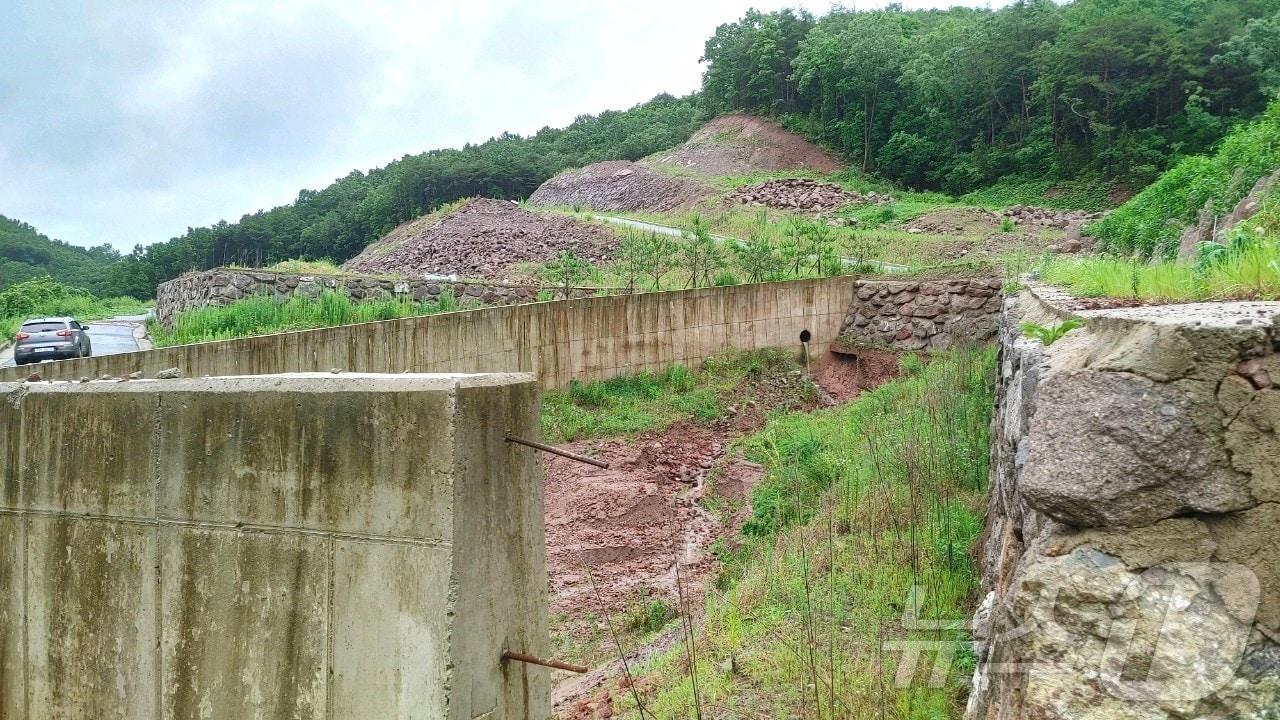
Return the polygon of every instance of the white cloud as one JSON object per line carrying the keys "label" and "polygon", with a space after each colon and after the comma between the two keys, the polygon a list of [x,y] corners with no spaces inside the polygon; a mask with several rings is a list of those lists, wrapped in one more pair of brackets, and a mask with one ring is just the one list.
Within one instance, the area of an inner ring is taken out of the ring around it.
{"label": "white cloud", "polygon": [[[288,202],[304,187],[319,188],[354,168],[371,169],[405,154],[481,141],[507,130],[523,133],[566,124],[579,114],[629,107],[664,91],[682,95],[698,88],[702,45],[718,24],[736,19],[751,5],[763,10],[799,5],[821,14],[829,3],[734,0],[621,2],[558,0],[547,2],[374,0],[147,2],[98,4],[63,0],[5,8],[0,36],[0,213],[30,222],[51,236],[87,246],[109,241],[121,249],[168,239],[186,229]],[[945,4],[923,1],[908,6]]]}

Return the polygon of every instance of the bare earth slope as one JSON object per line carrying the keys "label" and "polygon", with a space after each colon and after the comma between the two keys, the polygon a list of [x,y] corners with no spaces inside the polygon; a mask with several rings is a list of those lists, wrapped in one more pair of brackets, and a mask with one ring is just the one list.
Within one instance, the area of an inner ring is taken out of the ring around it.
{"label": "bare earth slope", "polygon": [[644,160],[643,164],[676,166],[711,176],[748,174],[752,172],[805,170],[822,173],[836,172],[845,168],[835,155],[768,120],[743,114],[730,114],[713,119],[696,132],[687,142],[671,150],[655,154]]}
{"label": "bare earth slope", "polygon": [[591,262],[608,260],[616,241],[615,236],[606,228],[559,215],[544,215],[527,211],[510,201],[476,198],[443,217],[429,215],[402,224],[343,265],[345,269],[361,272],[419,274],[456,274],[463,277],[501,278],[511,266],[518,263],[551,260],[563,249]]}
{"label": "bare earth slope", "polygon": [[672,210],[698,201],[710,195],[713,189],[691,179],[672,177],[638,164],[625,161],[607,161],[563,172],[545,182],[528,198],[531,204],[547,206],[563,206],[578,205],[598,211],[629,211],[642,210],[662,212]]}

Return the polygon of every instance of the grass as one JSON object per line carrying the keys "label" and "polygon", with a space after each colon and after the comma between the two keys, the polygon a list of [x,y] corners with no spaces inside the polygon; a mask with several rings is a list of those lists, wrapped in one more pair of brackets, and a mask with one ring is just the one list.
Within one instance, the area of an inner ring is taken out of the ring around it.
{"label": "grass", "polygon": [[791,354],[781,350],[763,350],[754,352],[727,351],[707,360],[699,370],[677,365],[659,373],[648,372],[585,383],[573,380],[567,390],[547,390],[542,397],[542,435],[548,442],[557,443],[583,439],[632,435],[643,432],[663,430],[680,421],[709,423],[723,416],[727,405],[734,401],[735,393],[746,383],[792,370],[798,365]]}
{"label": "grass", "polygon": [[1067,288],[1079,296],[1127,298],[1149,302],[1176,302],[1255,299],[1270,300],[1280,298],[1280,240],[1270,238],[1258,240],[1232,252],[1227,252],[1217,261],[1200,264],[1166,261],[1151,264],[1113,256],[1067,257],[1059,256],[1047,258],[1039,269],[1040,279]]}
{"label": "grass", "polygon": [[[992,402],[994,354],[991,350],[961,350],[934,357],[929,363],[903,362],[909,377],[881,386],[848,406],[814,413],[780,415],[741,444],[750,458],[764,465],[767,474],[752,494],[753,514],[737,547],[721,547],[723,593],[708,599],[705,625],[682,646],[645,669],[644,717],[779,717],[917,719],[954,717],[963,710],[964,685],[975,663],[964,630],[974,599],[976,578],[969,552],[980,530],[980,507],[987,473],[988,429]],[[901,656],[891,643],[907,639],[955,654],[939,687],[927,682],[934,655],[929,651],[906,687],[894,682]],[[632,718],[639,714],[629,694],[615,694]]]}
{"label": "grass", "polygon": [[295,259],[281,261],[262,269],[272,271],[308,275],[347,275],[352,274],[328,258],[309,260]]}
{"label": "grass", "polygon": [[150,329],[156,347],[248,337],[279,332],[311,329],[449,312],[459,309],[459,304],[447,289],[434,301],[417,302],[395,299],[354,302],[342,293],[324,292],[316,299],[295,296],[284,302],[261,296],[245,298],[228,305],[200,308],[180,314],[171,329],[153,322]]}

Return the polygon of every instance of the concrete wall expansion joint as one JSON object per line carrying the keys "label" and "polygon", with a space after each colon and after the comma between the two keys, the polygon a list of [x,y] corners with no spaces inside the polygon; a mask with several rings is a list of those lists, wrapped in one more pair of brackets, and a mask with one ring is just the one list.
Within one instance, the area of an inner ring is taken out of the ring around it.
{"label": "concrete wall expansion joint", "polygon": [[547,637],[541,466],[533,451],[504,442],[506,432],[532,435],[537,430],[537,389],[533,376],[522,374],[373,375],[325,373],[185,380],[0,385],[0,580],[0,611],[0,717],[27,720],[84,717],[130,720],[153,718],[447,718],[545,718],[548,714],[549,670],[499,660],[504,649],[546,655]]}

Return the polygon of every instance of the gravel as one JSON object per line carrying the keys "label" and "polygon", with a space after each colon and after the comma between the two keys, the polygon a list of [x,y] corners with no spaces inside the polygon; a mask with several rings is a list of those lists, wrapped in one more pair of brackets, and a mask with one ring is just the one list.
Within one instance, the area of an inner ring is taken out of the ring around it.
{"label": "gravel", "polygon": [[530,212],[509,201],[475,198],[444,217],[429,216],[403,224],[344,265],[347,270],[371,273],[397,273],[407,275],[455,275],[466,278],[504,279],[515,264],[550,260],[566,249],[586,261],[604,262],[610,259],[617,237],[607,228],[565,216]]}

